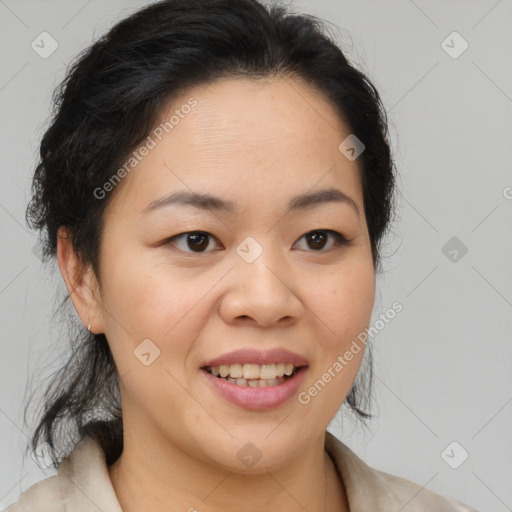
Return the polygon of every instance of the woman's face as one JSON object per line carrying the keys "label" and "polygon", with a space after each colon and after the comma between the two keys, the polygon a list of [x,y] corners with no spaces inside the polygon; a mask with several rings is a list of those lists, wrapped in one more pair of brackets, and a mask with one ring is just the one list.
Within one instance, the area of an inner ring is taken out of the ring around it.
{"label": "woman's face", "polygon": [[[145,150],[139,151],[140,162],[127,172],[106,211],[100,253],[100,275],[102,290],[91,331],[106,333],[119,373],[125,430],[155,451],[170,445],[195,458],[234,471],[249,471],[244,455],[260,458],[250,471],[258,472],[289,463],[319,440],[348,393],[358,371],[364,350],[360,350],[339,372],[332,369],[369,323],[374,301],[374,272],[357,160],[351,162],[337,147],[351,133],[321,94],[293,79],[259,80],[226,78],[191,90],[174,100],[162,114],[162,123],[175,118],[149,135]],[[308,366],[282,384],[273,379],[265,388],[257,381],[246,387],[211,375],[204,365],[217,366],[224,362],[233,374],[268,377],[290,362]],[[305,197],[330,189],[338,191],[338,201],[327,193],[308,203]],[[330,370],[331,380],[309,394],[308,389]],[[219,199],[187,201],[194,194],[207,194]],[[177,192],[183,194],[182,201],[164,201]],[[332,232],[340,233],[351,242],[341,243]]]}

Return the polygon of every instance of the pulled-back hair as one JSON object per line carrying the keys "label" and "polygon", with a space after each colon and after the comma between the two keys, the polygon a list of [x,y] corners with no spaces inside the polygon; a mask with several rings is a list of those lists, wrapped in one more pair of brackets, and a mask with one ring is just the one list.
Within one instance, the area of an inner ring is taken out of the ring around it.
{"label": "pulled-back hair", "polygon": [[[166,104],[188,88],[208,84],[220,77],[233,76],[255,78],[278,76],[296,78],[323,93],[352,134],[364,143],[366,149],[358,158],[366,218],[375,270],[380,270],[382,239],[390,223],[393,211],[394,171],[389,142],[386,115],[378,92],[366,76],[350,64],[321,21],[311,15],[297,14],[280,5],[265,6],[254,0],[164,0],[145,7],[117,24],[105,35],[78,56],[55,93],[52,120],[40,143],[40,158],[33,177],[32,196],[26,215],[29,226],[42,232],[44,258],[55,260],[59,226],[68,226],[74,249],[83,263],[91,265],[99,281],[99,252],[104,211],[116,190],[99,200],[94,191],[105,183],[149,134]],[[64,440],[66,436],[77,441],[87,434],[100,442],[110,466],[123,450],[123,425],[119,391],[119,377],[105,334],[91,334],[82,327],[72,335],[70,356],[64,367],[59,370],[46,390],[43,407],[30,443],[33,450],[45,441],[51,448],[53,464],[57,466],[65,455]],[[360,381],[361,371],[344,401],[363,422],[373,416],[362,406],[371,403],[371,354],[369,350],[370,369],[367,382]],[[61,305],[69,305],[69,294]]]}

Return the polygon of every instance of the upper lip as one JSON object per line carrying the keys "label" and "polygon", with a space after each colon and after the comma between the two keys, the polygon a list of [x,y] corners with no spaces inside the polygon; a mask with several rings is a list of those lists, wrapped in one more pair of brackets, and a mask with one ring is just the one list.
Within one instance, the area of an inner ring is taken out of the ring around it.
{"label": "upper lip", "polygon": [[237,350],[217,357],[204,362],[201,368],[208,366],[232,365],[238,363],[244,364],[245,363],[254,364],[291,363],[298,367],[307,366],[309,362],[305,358],[295,353],[283,348],[276,348],[264,350],[259,350],[251,348]]}

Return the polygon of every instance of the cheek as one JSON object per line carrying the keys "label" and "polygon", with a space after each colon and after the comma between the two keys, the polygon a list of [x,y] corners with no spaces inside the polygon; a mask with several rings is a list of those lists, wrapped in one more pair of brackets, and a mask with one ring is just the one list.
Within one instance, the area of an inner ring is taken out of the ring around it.
{"label": "cheek", "polygon": [[331,272],[312,276],[305,286],[308,305],[313,311],[317,319],[317,324],[323,330],[318,340],[324,340],[324,350],[328,352],[341,350],[346,344],[350,344],[353,339],[368,326],[373,308],[375,295],[375,285],[373,264],[366,259],[355,259],[351,262],[347,261]]}
{"label": "cheek", "polygon": [[[173,361],[173,367],[178,360],[184,361],[184,357],[201,330],[204,321],[202,305],[205,297],[219,277],[206,274],[199,278],[195,269],[174,268],[170,265],[145,261],[144,256],[138,257],[134,256],[130,258],[118,258],[114,264],[105,266],[103,283],[104,287],[103,307],[107,337],[122,360],[129,364],[129,357],[144,339],[150,339],[160,350],[161,362]],[[180,359],[175,358],[180,354]]]}
{"label": "cheek", "polygon": [[375,291],[373,263],[364,257],[345,261],[333,271],[320,274],[308,281],[306,294],[316,327],[317,349],[315,359],[319,362],[314,365],[302,392],[298,397],[304,425],[312,429],[316,429],[320,420],[326,425],[332,420],[351,388],[359,370],[365,351],[365,344],[357,338],[369,325],[374,302]]}

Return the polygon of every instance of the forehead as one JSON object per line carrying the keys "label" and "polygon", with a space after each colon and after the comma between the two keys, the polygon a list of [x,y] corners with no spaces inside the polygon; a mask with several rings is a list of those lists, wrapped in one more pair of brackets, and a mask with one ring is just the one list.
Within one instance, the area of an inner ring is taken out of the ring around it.
{"label": "forehead", "polygon": [[350,130],[338,116],[332,104],[318,91],[294,79],[288,77],[268,79],[223,78],[206,85],[192,88],[169,102],[162,110],[151,135],[152,147],[123,181],[118,200],[128,200],[134,209],[140,212],[151,202],[166,193],[178,190],[202,193],[215,191],[215,195],[237,202],[265,201],[267,203],[303,193],[317,186],[323,188],[336,185],[362,206],[358,162],[348,160],[338,149],[339,144],[350,134]]}

